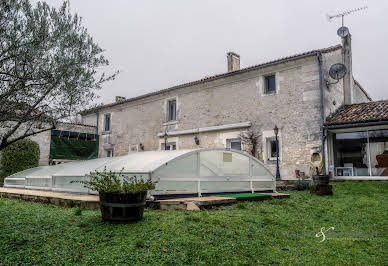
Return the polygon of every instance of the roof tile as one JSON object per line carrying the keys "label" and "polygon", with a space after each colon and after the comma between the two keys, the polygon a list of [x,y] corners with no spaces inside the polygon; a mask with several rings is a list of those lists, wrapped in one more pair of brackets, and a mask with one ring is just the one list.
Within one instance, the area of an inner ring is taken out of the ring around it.
{"label": "roof tile", "polygon": [[345,105],[341,107],[334,113],[328,117],[326,121],[326,125],[341,125],[362,123],[375,122],[379,122],[388,121],[388,100],[383,100],[381,101],[377,101],[357,104]]}

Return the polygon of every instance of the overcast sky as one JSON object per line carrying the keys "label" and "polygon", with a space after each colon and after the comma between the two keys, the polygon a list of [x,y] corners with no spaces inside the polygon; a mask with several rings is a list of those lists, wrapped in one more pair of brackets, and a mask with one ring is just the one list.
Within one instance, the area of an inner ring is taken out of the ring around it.
{"label": "overcast sky", "polygon": [[[345,17],[345,25],[349,27],[352,35],[354,76],[374,99],[388,99],[388,82],[386,78],[388,70],[388,1],[376,0],[285,0],[281,1],[247,0],[234,1],[224,0],[156,0],[152,1],[112,0],[71,0],[71,8],[83,18],[84,24],[94,38],[106,51],[106,55],[111,64],[106,72],[121,71],[116,80],[105,84],[100,94],[102,103],[113,102],[116,95],[132,97],[227,71],[226,56],[227,51],[233,51],[241,55],[241,67],[245,67],[301,52],[339,44],[340,40],[335,31],[341,25],[340,18],[329,23],[326,18],[326,14],[334,14],[341,11],[367,5],[368,9]],[[57,6],[62,2],[58,0],[46,0],[49,4]]]}

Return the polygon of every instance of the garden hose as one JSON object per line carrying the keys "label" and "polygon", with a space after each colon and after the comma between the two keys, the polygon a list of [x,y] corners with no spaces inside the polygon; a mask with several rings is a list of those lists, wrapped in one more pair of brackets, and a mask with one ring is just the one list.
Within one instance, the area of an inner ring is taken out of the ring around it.
{"label": "garden hose", "polygon": [[[313,174],[318,174],[322,173],[323,167],[323,157],[321,153],[312,153],[310,157],[310,176],[315,175]],[[316,155],[320,156],[319,157],[319,161],[315,160]]]}

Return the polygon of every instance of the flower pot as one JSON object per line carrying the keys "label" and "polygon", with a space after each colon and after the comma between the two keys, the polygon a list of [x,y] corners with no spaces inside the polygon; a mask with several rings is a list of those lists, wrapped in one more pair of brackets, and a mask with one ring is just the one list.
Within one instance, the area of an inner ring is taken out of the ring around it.
{"label": "flower pot", "polygon": [[146,202],[147,190],[142,192],[130,193],[107,193],[103,192],[99,193],[100,201],[100,208],[102,216],[102,220],[107,222],[116,223],[131,223],[139,221],[143,219],[143,213]]}
{"label": "flower pot", "polygon": [[312,178],[313,181],[313,185],[328,185],[329,183],[329,177],[330,179],[329,175],[313,175]]}
{"label": "flower pot", "polygon": [[331,184],[330,186],[329,183],[329,175],[316,175],[312,176],[313,183],[310,187],[310,193],[318,195],[333,195],[332,188]]}

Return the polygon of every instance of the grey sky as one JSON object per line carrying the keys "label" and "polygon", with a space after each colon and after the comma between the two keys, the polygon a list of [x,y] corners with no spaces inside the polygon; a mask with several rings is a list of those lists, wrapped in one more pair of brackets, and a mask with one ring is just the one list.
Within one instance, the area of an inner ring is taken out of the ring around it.
{"label": "grey sky", "polygon": [[[105,84],[100,94],[104,103],[113,102],[116,95],[131,97],[220,73],[226,72],[226,52],[233,51],[241,55],[242,68],[300,52],[326,47],[341,43],[336,31],[341,23],[339,19],[330,23],[326,20],[325,13],[333,14],[348,9],[369,5],[368,9],[345,17],[345,25],[349,27],[353,38],[353,71],[356,78],[375,100],[388,98],[387,64],[388,60],[388,17],[388,1],[374,0],[367,1],[355,0],[292,0],[265,1],[193,0],[189,1],[179,0],[147,1],[113,0],[71,0],[72,10],[82,16],[84,23],[94,38],[106,51],[106,55],[112,64],[106,71],[120,70],[121,72],[115,81]],[[58,6],[61,0],[46,0],[50,4]]]}

